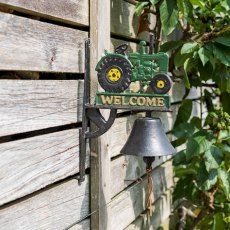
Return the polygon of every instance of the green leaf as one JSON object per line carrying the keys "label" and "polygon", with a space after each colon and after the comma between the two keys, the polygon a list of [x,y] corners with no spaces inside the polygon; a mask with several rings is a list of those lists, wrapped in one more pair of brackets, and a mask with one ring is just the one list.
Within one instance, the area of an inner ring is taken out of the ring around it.
{"label": "green leaf", "polygon": [[230,47],[230,34],[222,37],[219,37],[213,41],[217,41],[216,42],[226,46]]}
{"label": "green leaf", "polygon": [[180,124],[188,121],[191,115],[192,109],[192,100],[188,99],[187,99],[183,101],[178,111],[177,117],[175,122],[174,127],[178,126]]}
{"label": "green leaf", "polygon": [[151,4],[153,5],[157,4],[160,0],[150,0]]}
{"label": "green leaf", "polygon": [[222,169],[218,169],[218,177],[222,183],[222,186],[225,194],[228,200],[230,200],[230,176],[229,172],[226,171]]}
{"label": "green leaf", "polygon": [[185,72],[184,76],[183,80],[184,78],[184,83],[187,89],[190,89],[190,84],[188,75],[188,71],[190,66],[189,67],[189,63],[191,59],[192,58],[188,58],[185,62],[184,64],[184,68]]}
{"label": "green leaf", "polygon": [[224,221],[227,223],[230,223],[230,216],[225,218],[224,217]]}
{"label": "green leaf", "polygon": [[202,153],[203,153],[209,149],[212,143],[210,140],[210,137],[208,133],[202,130],[196,133],[191,137],[189,137],[186,148],[186,159],[189,160],[193,157]]}
{"label": "green leaf", "polygon": [[230,152],[230,145],[226,144],[222,144],[223,148],[224,151],[229,152]]}
{"label": "green leaf", "polygon": [[213,169],[217,169],[219,168],[224,156],[222,152],[218,147],[212,146],[211,145],[210,149],[209,149],[204,153],[204,157],[206,169],[208,172],[212,170]]}
{"label": "green leaf", "polygon": [[196,68],[198,64],[198,60],[194,58],[189,58],[185,60],[184,65],[184,69],[185,73],[184,78],[184,83],[186,87],[186,88],[190,89],[191,86],[190,81],[188,76],[188,72],[194,68]]}
{"label": "green leaf", "polygon": [[213,67],[211,63],[210,62],[206,63],[205,67],[201,62],[199,63],[198,64],[198,70],[200,74],[201,79],[205,81],[209,81],[207,80],[212,79],[213,75]]}
{"label": "green leaf", "polygon": [[135,14],[138,16],[140,16],[145,7],[146,6],[150,3],[148,2],[138,2],[135,7]]}
{"label": "green leaf", "polygon": [[222,94],[223,93],[225,92],[230,93],[230,76],[229,71],[230,73],[230,68],[222,64],[216,66],[215,71],[213,74],[213,79],[218,86]]}
{"label": "green leaf", "polygon": [[230,50],[225,47],[221,45],[218,45],[216,42],[213,46],[213,53],[216,58],[222,63],[227,66],[230,66]]}
{"label": "green leaf", "polygon": [[227,230],[226,226],[224,222],[224,217],[223,213],[220,213],[220,212],[214,215],[214,221],[212,230]]}
{"label": "green leaf", "polygon": [[178,14],[177,1],[175,0],[163,0],[163,1],[160,6],[160,17],[162,25],[162,27],[163,31],[166,36],[173,32],[178,22]]}
{"label": "green leaf", "polygon": [[176,54],[174,58],[174,63],[176,67],[180,67],[184,65],[184,63],[188,58],[192,57],[192,54],[191,53],[181,54],[180,49]]}
{"label": "green leaf", "polygon": [[[196,226],[196,228],[194,229],[199,230],[197,229],[202,230],[211,230],[211,229],[213,225],[213,219],[214,213],[209,213],[211,214],[207,215],[203,218],[201,218],[201,219]],[[200,205],[200,203],[197,204]]]}
{"label": "green leaf", "polygon": [[219,140],[229,140],[230,138],[230,126],[228,129],[224,130],[220,130],[218,137]]}
{"label": "green leaf", "polygon": [[206,11],[207,9],[206,10],[205,3],[201,0],[190,0],[191,4],[194,5],[199,6],[202,10]]}
{"label": "green leaf", "polygon": [[209,172],[207,172],[204,162],[205,161],[201,161],[199,167],[197,171],[197,183],[198,187],[202,190],[206,190],[206,191],[210,189],[216,184],[217,180],[217,170],[215,169],[213,169]]}
{"label": "green leaf", "polygon": [[196,68],[198,64],[198,59],[193,58],[189,58],[185,61],[184,65],[184,69],[185,73],[184,78],[184,83],[186,87],[186,88],[190,89],[190,84],[191,86],[190,81],[188,76],[188,72],[194,68]]}
{"label": "green leaf", "polygon": [[211,54],[205,47],[201,47],[198,51],[198,56],[199,54],[200,59],[202,62],[203,66],[205,66],[205,64],[209,61],[209,57]]}
{"label": "green leaf", "polygon": [[183,150],[177,153],[177,154],[173,156],[173,165],[176,166],[183,164],[186,162],[185,150]]}
{"label": "green leaf", "polygon": [[196,170],[190,167],[177,167],[179,168],[175,168],[175,175],[176,177],[180,177],[185,175],[190,174],[196,175]]}
{"label": "green leaf", "polygon": [[182,46],[181,50],[181,54],[191,53],[198,49],[199,47],[198,43],[194,42],[190,43],[186,43]]}
{"label": "green leaf", "polygon": [[200,129],[202,128],[202,120],[198,117],[193,117],[191,120],[191,124],[197,128]]}
{"label": "green leaf", "polygon": [[221,92],[225,92],[230,93],[230,77],[229,70],[227,71],[221,75],[219,77],[219,83],[218,85],[221,91]]}
{"label": "green leaf", "polygon": [[230,102],[229,104],[230,93],[224,92],[223,91],[221,100],[223,108],[224,111],[229,113],[230,115]]}
{"label": "green leaf", "polygon": [[160,46],[160,51],[163,52],[167,52],[173,49],[176,49],[182,45],[184,43],[180,40],[178,41],[171,41],[167,42]]}
{"label": "green leaf", "polygon": [[173,127],[172,133],[175,137],[179,138],[186,137],[186,138],[193,135],[194,132],[197,131],[197,130],[194,125],[190,123],[185,122],[183,123],[182,123],[178,125],[174,128]]}
{"label": "green leaf", "polygon": [[190,0],[177,0],[178,7],[180,11],[184,17],[189,17],[190,19],[193,18],[193,14],[192,13],[193,9],[192,4],[188,1]]}
{"label": "green leaf", "polygon": [[175,200],[183,198],[185,198],[191,201],[191,200],[193,201],[197,200],[198,196],[199,196],[199,192],[192,182],[194,180],[194,176],[190,174],[191,175],[188,175],[179,179],[179,180],[176,184],[175,188],[173,192],[173,199]]}

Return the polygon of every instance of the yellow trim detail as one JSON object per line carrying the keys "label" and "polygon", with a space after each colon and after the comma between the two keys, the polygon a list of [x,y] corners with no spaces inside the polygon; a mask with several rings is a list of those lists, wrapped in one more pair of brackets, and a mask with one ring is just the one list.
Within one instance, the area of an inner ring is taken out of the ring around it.
{"label": "yellow trim detail", "polygon": [[115,68],[112,68],[108,71],[107,76],[110,81],[115,83],[116,82],[120,80],[121,76],[121,72],[118,68],[114,67]]}
{"label": "yellow trim detail", "polygon": [[157,87],[161,89],[165,87],[165,82],[163,80],[159,80],[157,83]]}

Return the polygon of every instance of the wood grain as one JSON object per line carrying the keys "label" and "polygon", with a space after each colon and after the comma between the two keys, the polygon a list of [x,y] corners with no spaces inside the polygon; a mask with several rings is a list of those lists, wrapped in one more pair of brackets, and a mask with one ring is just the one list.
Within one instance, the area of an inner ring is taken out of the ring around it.
{"label": "wood grain", "polygon": [[88,219],[83,220],[79,223],[68,229],[69,230],[90,230],[90,218],[86,218]]}
{"label": "wood grain", "polygon": [[88,218],[82,221],[78,224],[74,225],[74,226],[69,228],[68,230],[90,230],[90,218]]}
{"label": "wood grain", "polygon": [[0,0],[0,5],[6,6],[11,9],[21,12],[30,14],[38,16],[67,23],[79,25],[89,25],[89,5],[87,0],[48,0],[50,1],[42,0],[35,0],[31,1],[23,0]]}
{"label": "wood grain", "polygon": [[89,34],[86,32],[59,26],[13,15],[2,13],[0,13],[0,69],[5,70],[39,71],[50,72],[73,72],[82,73],[84,70],[84,40]]}
{"label": "wood grain", "polygon": [[70,124],[81,121],[83,89],[83,81],[69,80],[64,81],[54,80],[56,81],[48,80],[37,81],[29,80],[0,80],[0,136],[2,136],[48,128],[63,125]]}
{"label": "wood grain", "polygon": [[[127,189],[122,192],[112,200],[111,205],[112,214],[111,219],[111,229],[122,230],[134,221],[146,208],[146,190],[147,182],[146,178],[140,183],[135,183]],[[166,162],[165,164],[154,170],[152,174],[154,184],[153,199],[154,203],[165,191],[173,186],[172,173],[172,169],[170,162]]]}
{"label": "wood grain", "polygon": [[[111,185],[111,196],[114,197],[140,178],[144,176],[146,173],[146,165],[144,162],[142,157],[123,155],[120,156],[115,158],[114,158],[111,163],[111,179],[113,182]],[[163,157],[156,157],[154,163],[153,161],[152,168],[156,170],[156,174],[158,171],[157,167],[165,162],[170,159],[170,156],[165,156]],[[170,169],[166,169],[171,171],[171,167]]]}
{"label": "wood grain", "polygon": [[[79,129],[73,129],[69,130],[53,133],[6,143],[0,145],[0,190],[0,205],[4,204],[32,193],[53,183],[75,174],[79,172]],[[87,165],[89,165],[89,160],[87,157]]]}
{"label": "wood grain", "polygon": [[[138,35],[137,35],[139,23],[139,18],[134,14],[135,10],[135,5],[129,3],[123,0],[111,0],[111,32],[116,35],[122,36],[128,38],[140,39],[149,41],[149,32],[144,32]],[[150,20],[151,24],[150,28],[153,28],[155,24],[155,18],[152,14],[149,20]]]}
{"label": "wood grain", "polygon": [[[88,175],[85,181],[79,187],[77,179],[73,179],[66,182],[60,183],[44,191],[37,193],[30,197],[18,203],[15,203],[9,206],[2,207],[0,210],[0,222],[1,230],[29,230],[33,229],[46,230],[62,230],[87,216],[89,212],[89,180]],[[80,224],[72,229],[89,229],[88,222]],[[85,223],[88,228],[84,228]]]}
{"label": "wood grain", "polygon": [[[163,225],[169,217],[171,210],[171,190],[167,190],[164,194],[160,196],[160,198],[156,200],[156,201],[153,205],[153,213],[152,217],[149,216],[148,211],[143,213],[131,224],[124,230],[135,230],[144,229],[153,230],[162,229],[160,228],[159,227]],[[170,229],[168,228],[163,228],[164,229]]]}
{"label": "wood grain", "polygon": [[[92,148],[91,149],[91,166],[90,170],[91,174],[91,210],[95,210],[99,207],[99,211],[92,214],[91,219],[91,225],[93,229],[98,230],[112,230],[110,226],[110,206],[104,205],[111,201],[111,197],[110,190],[111,192],[110,160],[110,156],[107,151],[108,140],[111,138],[106,134],[97,139],[92,140],[91,143]],[[106,0],[95,0],[90,2],[90,31],[91,47],[90,52],[91,58],[90,62],[91,68],[91,95],[94,95],[98,88],[98,82],[96,76],[95,68],[96,64],[100,58],[105,49],[109,50],[110,48],[110,1]],[[107,109],[102,112],[105,117],[110,113]]]}

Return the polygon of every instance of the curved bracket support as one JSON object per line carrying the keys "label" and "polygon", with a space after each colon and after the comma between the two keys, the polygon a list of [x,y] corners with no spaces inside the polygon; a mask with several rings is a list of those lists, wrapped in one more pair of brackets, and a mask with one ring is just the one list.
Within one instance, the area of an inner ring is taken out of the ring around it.
{"label": "curved bracket support", "polygon": [[[108,120],[106,121],[100,112],[100,110],[96,108],[86,108],[83,112],[84,117],[83,115],[82,128],[80,134],[80,151],[79,168],[80,174],[78,179],[79,183],[84,181],[85,177],[85,173],[86,153],[86,145],[87,139],[99,137],[100,136],[109,130],[109,129],[113,124],[115,120],[117,112],[117,109],[112,109],[110,110],[110,114]],[[91,122],[98,128],[96,130],[92,131],[91,132],[87,131],[87,125],[90,121]]]}
{"label": "curved bracket support", "polygon": [[110,128],[113,124],[115,120],[117,112],[117,109],[112,109],[110,110],[110,114],[108,120],[106,121],[100,112],[100,110],[96,108],[91,108],[86,110],[86,115],[92,123],[94,123],[98,129],[94,131],[90,132],[86,132],[86,138],[95,138],[100,136],[109,130]]}

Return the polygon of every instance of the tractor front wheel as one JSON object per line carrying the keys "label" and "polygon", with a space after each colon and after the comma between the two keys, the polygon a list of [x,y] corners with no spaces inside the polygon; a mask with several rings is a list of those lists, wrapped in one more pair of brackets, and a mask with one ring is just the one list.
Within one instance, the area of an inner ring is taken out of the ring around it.
{"label": "tractor front wheel", "polygon": [[165,74],[157,74],[159,75],[155,75],[152,80],[151,79],[150,85],[154,93],[159,94],[165,94],[169,91],[171,87],[171,83],[169,77]]}
{"label": "tractor front wheel", "polygon": [[132,76],[131,66],[128,61],[124,58],[113,56],[109,56],[104,58],[104,59],[97,70],[98,74],[98,81],[100,85],[105,91],[112,92],[122,92],[129,87],[129,86],[131,82],[131,74]]}

